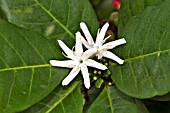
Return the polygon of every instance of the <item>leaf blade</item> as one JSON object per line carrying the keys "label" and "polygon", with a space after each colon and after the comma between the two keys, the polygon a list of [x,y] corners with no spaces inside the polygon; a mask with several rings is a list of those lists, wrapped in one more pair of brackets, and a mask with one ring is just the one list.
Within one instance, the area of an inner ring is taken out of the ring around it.
{"label": "leaf blade", "polygon": [[[45,96],[60,83],[64,76],[60,76],[62,75],[66,75],[68,71],[67,69],[62,69],[52,68],[50,64],[46,63],[51,59],[55,58],[54,52],[58,52],[61,50],[57,50],[55,45],[51,44],[48,40],[40,35],[30,31],[17,27],[16,26],[2,20],[0,20],[0,33],[4,35],[0,35],[0,41],[1,45],[0,46],[2,50],[0,52],[1,59],[0,64],[0,91],[1,89],[0,98],[1,98],[0,103],[0,111],[3,112],[14,112],[25,109],[26,108],[33,104]],[[50,43],[50,47],[46,48],[42,48],[46,45],[49,45]],[[56,58],[61,58],[63,57],[59,54]],[[24,32],[24,36],[20,34],[20,32]],[[29,41],[33,43],[30,44]],[[24,39],[27,38],[28,40]],[[48,53],[48,55],[45,54]],[[39,52],[36,51],[38,50]],[[56,74],[59,73],[61,74]],[[17,105],[16,103],[17,100]]]}
{"label": "leaf blade", "polygon": [[[168,19],[170,15],[168,14],[169,8],[167,8],[170,2],[166,0],[158,6],[153,6],[147,7],[141,12],[133,17],[131,17],[125,25],[125,28],[121,28],[120,36],[124,36],[127,40],[127,44],[121,47],[115,51],[122,57],[125,59],[125,64],[121,67],[117,65],[113,64],[109,67],[112,73],[112,78],[120,89],[122,91],[128,95],[139,98],[149,98],[157,95],[161,95],[165,94],[170,91],[169,82],[169,61],[168,59],[170,51],[170,47],[168,43],[170,34],[169,33],[170,22]],[[122,15],[126,15],[123,12]],[[124,53],[120,51],[125,51]],[[124,10],[126,9],[122,9],[122,11]]]}
{"label": "leaf blade", "polygon": [[[78,0],[66,0],[62,1],[56,0],[51,0],[43,1],[39,0],[21,1],[23,0],[17,1],[12,1],[8,0],[3,2],[3,6],[0,7],[4,7],[4,3],[7,7],[6,9],[5,7],[5,15],[9,15],[10,12],[10,16],[7,20],[17,25],[25,28],[34,30],[40,33],[49,39],[58,39],[67,40],[73,41],[74,37],[74,33],[78,30],[79,30],[79,23],[83,21],[87,23],[88,24],[91,31],[97,31],[98,27],[97,18],[95,14],[89,1],[85,0],[80,1]],[[92,32],[95,37],[97,35],[93,33],[95,32]]]}
{"label": "leaf blade", "polygon": [[97,98],[93,103],[88,110],[88,113],[93,113],[101,111],[99,112],[101,113],[124,113],[128,112],[133,113],[137,113],[137,106],[135,104],[135,100],[134,102],[133,98],[127,96],[120,92],[117,88],[113,86],[114,87],[105,87],[102,92],[101,92]]}
{"label": "leaf blade", "polygon": [[82,112],[83,108],[83,105],[81,92],[79,87],[77,87],[80,82],[76,82],[72,84],[70,84],[72,85],[65,88],[64,88],[60,86],[53,91],[52,93],[45,98],[39,102],[29,108],[28,109],[21,112],[26,113],[34,112],[35,113],[39,113],[46,112],[44,113],[58,112],[65,113],[70,112],[70,113],[75,112],[79,113]]}

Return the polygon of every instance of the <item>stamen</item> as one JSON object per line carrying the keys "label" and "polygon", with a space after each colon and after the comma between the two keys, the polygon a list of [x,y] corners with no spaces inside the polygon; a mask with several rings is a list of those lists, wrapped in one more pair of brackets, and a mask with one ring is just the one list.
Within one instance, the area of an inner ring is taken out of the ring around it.
{"label": "stamen", "polygon": [[73,46],[72,49],[73,52],[75,50],[75,46]]}
{"label": "stamen", "polygon": [[106,42],[106,40],[110,38],[112,36],[110,35],[104,39],[102,43],[102,44]]}
{"label": "stamen", "polygon": [[97,74],[97,70],[93,70],[95,71],[92,73]]}
{"label": "stamen", "polygon": [[111,85],[113,84],[110,82],[108,82],[109,87]]}
{"label": "stamen", "polygon": [[63,52],[62,51],[63,56],[67,58],[70,58]]}
{"label": "stamen", "polygon": [[100,71],[98,71],[98,73],[100,76],[102,72]]}
{"label": "stamen", "polygon": [[97,80],[97,77],[95,76],[93,76],[93,80]]}
{"label": "stamen", "polygon": [[105,66],[108,66],[108,63],[104,63]]}

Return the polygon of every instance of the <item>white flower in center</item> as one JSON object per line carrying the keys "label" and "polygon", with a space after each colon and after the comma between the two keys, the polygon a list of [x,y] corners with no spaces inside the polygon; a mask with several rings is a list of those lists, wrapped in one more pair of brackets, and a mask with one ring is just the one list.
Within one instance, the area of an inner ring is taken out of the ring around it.
{"label": "white flower in center", "polygon": [[104,39],[105,35],[106,32],[109,26],[109,24],[107,23],[102,27],[100,31],[98,30],[96,41],[97,42],[94,42],[92,37],[85,23],[83,22],[81,22],[80,25],[81,28],[87,40],[87,41],[85,40],[83,36],[81,36],[81,40],[85,47],[88,49],[96,48],[97,49],[97,53],[98,59],[103,58],[101,57],[105,57],[113,60],[119,63],[119,64],[123,64],[124,61],[111,52],[106,50],[110,49],[114,49],[113,48],[122,44],[125,44],[126,42],[124,38],[117,40],[109,42],[105,44],[104,45],[105,41],[111,36],[109,36]]}
{"label": "white flower in center", "polygon": [[75,51],[74,51],[70,49],[60,40],[58,40],[58,42],[61,48],[62,48],[65,53],[67,58],[72,59],[70,60],[60,61],[54,60],[50,60],[51,65],[53,66],[62,67],[73,68],[66,78],[62,81],[62,85],[68,85],[76,76],[79,72],[81,70],[83,76],[85,87],[89,89],[90,85],[90,80],[87,66],[94,67],[102,70],[106,70],[107,68],[106,66],[95,61],[91,59],[88,58],[93,55],[93,54],[97,52],[97,50],[96,48],[92,48],[87,50],[84,52],[83,51],[82,42],[80,40],[81,35],[78,31],[76,34],[76,40]]}

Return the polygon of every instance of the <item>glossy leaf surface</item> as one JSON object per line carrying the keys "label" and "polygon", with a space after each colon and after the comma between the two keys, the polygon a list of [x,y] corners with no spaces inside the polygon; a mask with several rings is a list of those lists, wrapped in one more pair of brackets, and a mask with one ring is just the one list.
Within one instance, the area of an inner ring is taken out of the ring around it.
{"label": "glossy leaf surface", "polygon": [[[76,33],[78,29],[79,31],[79,23],[83,21],[87,23],[91,31],[97,30],[98,26],[97,19],[91,5],[88,0],[44,0],[11,0],[0,0],[4,4],[2,4],[4,15],[6,16],[7,20],[17,25],[25,28],[34,30],[40,33],[50,39],[60,39],[65,40],[69,43],[73,42],[73,39],[75,39],[75,31]],[[6,6],[5,8],[3,7]]]}
{"label": "glossy leaf surface", "polygon": [[133,98],[127,96],[119,91],[116,87],[112,86],[113,87],[105,87],[98,97],[97,98],[90,107],[88,111],[88,113],[97,113],[95,112],[100,113],[137,113],[137,107],[135,102]]}
{"label": "glossy leaf surface", "polygon": [[61,54],[57,55],[56,53],[60,52],[56,46],[51,43],[44,37],[34,32],[20,28],[7,22],[0,20],[0,49],[1,47],[0,56],[0,99],[0,112],[13,112],[21,110],[26,108],[32,104],[39,100],[45,96],[53,89],[58,85],[63,78],[69,71],[66,69],[53,68],[49,63],[50,59],[62,58]]}
{"label": "glossy leaf surface", "polygon": [[[125,37],[127,44],[121,47],[115,49],[115,53],[124,59],[125,59],[125,63],[121,66],[111,63],[110,69],[112,73],[112,77],[118,88],[125,93],[131,96],[141,98],[149,98],[157,95],[161,95],[165,94],[170,91],[170,52],[170,43],[169,45],[170,39],[170,12],[169,14],[170,9],[169,4],[170,6],[170,0],[164,0],[159,4],[155,5],[157,1],[149,1],[153,3],[153,5],[149,6],[144,2],[144,7],[142,12],[134,13],[137,15],[131,15],[129,19],[123,28],[119,25],[120,30],[119,37]],[[127,16],[126,11],[127,11],[126,7],[122,7],[121,10],[120,16]],[[133,4],[129,4],[129,13],[131,13]],[[121,3],[126,5],[130,0],[126,0]],[[138,4],[142,1],[136,0],[134,3]],[[132,11],[137,10],[135,7]],[[124,21],[122,18],[119,20]]]}
{"label": "glossy leaf surface", "polygon": [[83,100],[82,95],[80,89],[81,88],[76,86],[80,83],[78,82],[73,83],[75,84],[71,84],[71,86],[65,87],[60,86],[58,87],[53,91],[44,99],[36,104],[32,106],[28,109],[24,111],[20,112],[23,113],[82,113],[83,107]]}

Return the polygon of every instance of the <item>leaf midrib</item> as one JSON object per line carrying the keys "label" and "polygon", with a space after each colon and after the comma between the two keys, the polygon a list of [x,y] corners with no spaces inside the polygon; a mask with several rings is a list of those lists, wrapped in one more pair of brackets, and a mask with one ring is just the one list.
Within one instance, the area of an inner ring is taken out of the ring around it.
{"label": "leaf midrib", "polygon": [[75,38],[75,36],[68,30],[69,29],[65,27],[53,14],[44,7],[41,3],[36,0],[33,0],[48,14],[52,19],[53,17],[54,21],[60,25],[74,40]]}
{"label": "leaf midrib", "polygon": [[131,58],[125,59],[125,63],[126,62],[138,59],[143,58],[148,56],[155,55],[157,54],[158,56],[162,53],[169,52],[170,50],[170,49],[165,49],[167,50],[160,51],[162,50],[151,53],[138,56]]}
{"label": "leaf midrib", "polygon": [[52,105],[50,107],[45,113],[49,113],[61,102],[75,89],[78,85],[80,82],[80,81],[76,83],[75,83],[73,87],[66,93],[57,101]]}
{"label": "leaf midrib", "polygon": [[26,66],[14,67],[8,68],[0,69],[0,72],[6,71],[17,70],[25,69],[32,68],[38,68],[47,67],[51,67],[51,65],[49,64],[42,64],[38,65]]}
{"label": "leaf midrib", "polygon": [[[123,61],[126,62],[127,62],[139,59],[150,56],[158,54],[156,55],[160,56],[160,54],[168,52],[170,52],[170,49],[165,49],[167,50],[160,51],[162,50],[154,52],[142,55],[131,58],[128,58]],[[116,63],[111,63],[112,66],[117,65]]]}
{"label": "leaf midrib", "polygon": [[114,113],[114,110],[112,102],[111,93],[110,95],[111,92],[109,88],[109,87],[105,90],[107,90],[108,101],[109,101],[111,113]]}

